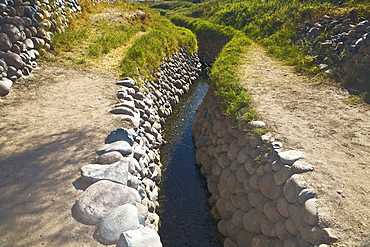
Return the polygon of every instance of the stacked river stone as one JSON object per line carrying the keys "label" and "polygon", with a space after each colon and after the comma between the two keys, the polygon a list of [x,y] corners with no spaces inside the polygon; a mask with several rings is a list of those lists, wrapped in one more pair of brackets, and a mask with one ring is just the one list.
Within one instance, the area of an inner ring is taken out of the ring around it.
{"label": "stacked river stone", "polygon": [[196,141],[196,162],[201,165],[201,171],[206,176],[208,189],[211,194],[210,202],[214,205],[211,211],[213,217],[219,221],[217,226],[220,233],[225,236],[224,247],[230,247],[243,246],[250,247],[273,246],[277,247],[308,246],[325,246],[337,239],[325,223],[325,218],[318,207],[317,193],[308,187],[302,174],[313,171],[313,166],[303,160],[304,156],[302,152],[294,150],[282,151],[282,143],[274,141],[270,133],[260,136],[256,130],[266,127],[263,122],[256,121],[246,124],[236,121],[233,116],[226,116],[221,113],[221,107],[211,89],[198,109],[192,132]]}
{"label": "stacked river stone", "polygon": [[299,38],[297,44],[309,48],[308,54],[315,56],[315,62],[319,63],[319,68],[326,71],[328,73],[332,73],[332,69],[337,68],[343,69],[347,73],[350,71],[361,79],[370,79],[370,74],[369,70],[370,66],[370,24],[368,20],[363,20],[359,22],[356,22],[357,18],[355,12],[352,12],[349,16],[343,17],[339,19],[335,19],[329,16],[325,16],[314,24],[306,22],[299,32]]}
{"label": "stacked river stone", "polygon": [[50,2],[47,0],[40,1],[32,0],[28,1],[24,0],[0,0],[0,96],[7,95],[15,80],[23,76],[28,76],[37,65],[35,60],[39,55],[38,49],[49,49],[52,35],[61,31],[68,23],[66,16],[68,11],[72,13],[82,10],[77,0],[59,0],[55,2]]}
{"label": "stacked river stone", "polygon": [[84,224],[97,225],[95,237],[101,244],[117,244],[117,246],[153,247],[162,246],[158,232],[159,217],[156,213],[158,208],[158,185],[161,179],[161,168],[159,148],[164,142],[161,133],[161,128],[167,116],[171,113],[174,106],[198,76],[201,70],[198,56],[194,54],[190,56],[182,48],[178,53],[173,55],[172,58],[162,64],[156,80],[143,82],[140,88],[132,78],[126,78],[116,83],[122,87],[117,92],[118,102],[110,112],[122,122],[123,127],[113,131],[107,137],[103,146],[98,148],[96,152],[99,156],[90,164],[81,167],[81,179],[91,185],[77,198],[74,208],[75,218]]}

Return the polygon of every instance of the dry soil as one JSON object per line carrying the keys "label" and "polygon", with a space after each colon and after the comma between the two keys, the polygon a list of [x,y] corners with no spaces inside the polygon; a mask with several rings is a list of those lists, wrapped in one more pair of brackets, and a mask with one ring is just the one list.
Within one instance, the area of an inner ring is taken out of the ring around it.
{"label": "dry soil", "polygon": [[9,95],[0,99],[0,228],[0,247],[27,246],[102,246],[91,237],[95,228],[78,223],[72,216],[71,210],[76,198],[82,191],[82,186],[78,181],[80,174],[79,168],[89,163],[91,159],[95,157],[95,149],[104,143],[105,137],[120,124],[109,113],[110,106],[116,103],[115,90],[119,88],[114,84],[119,75],[112,72],[91,72],[55,64],[43,64],[26,80],[15,85]]}
{"label": "dry soil", "polygon": [[261,47],[254,45],[244,55],[240,75],[245,86],[252,95],[254,107],[259,111],[262,120],[266,122],[277,141],[281,141],[285,150],[298,150],[305,153],[305,160],[311,163],[316,168],[313,172],[305,174],[309,186],[318,192],[320,214],[328,221],[322,223],[329,224],[341,240],[333,246],[370,246],[370,107],[366,104],[350,105],[349,100],[350,96],[347,91],[324,82],[296,74],[291,68],[269,57]]}

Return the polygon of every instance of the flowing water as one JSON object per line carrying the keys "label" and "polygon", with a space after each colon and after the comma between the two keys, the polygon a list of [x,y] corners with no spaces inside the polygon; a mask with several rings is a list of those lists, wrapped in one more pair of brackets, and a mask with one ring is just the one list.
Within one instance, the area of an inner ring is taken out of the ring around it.
{"label": "flowing water", "polygon": [[202,101],[208,89],[208,84],[205,78],[201,78],[197,82],[193,84],[190,90],[182,99],[166,122],[164,129],[164,135],[165,139],[168,143],[161,149],[161,161],[164,167],[160,189],[160,215],[161,225],[159,233],[164,247],[180,247],[184,246],[197,247],[208,247],[221,246],[215,222],[210,217],[210,208],[207,202],[209,195],[206,186],[205,178],[201,175],[198,167],[195,162],[195,147],[192,138],[192,126],[195,116],[195,112]]}

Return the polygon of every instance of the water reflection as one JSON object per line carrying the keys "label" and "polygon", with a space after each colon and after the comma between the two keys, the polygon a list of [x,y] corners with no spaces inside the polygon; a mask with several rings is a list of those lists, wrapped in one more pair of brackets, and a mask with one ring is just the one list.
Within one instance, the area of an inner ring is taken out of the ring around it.
{"label": "water reflection", "polygon": [[160,212],[161,225],[159,233],[164,247],[198,246],[207,247],[222,246],[219,240],[219,236],[216,227],[216,223],[210,219],[210,208],[207,203],[207,199],[209,196],[206,186],[205,178],[200,174],[199,169],[195,163],[195,148],[192,139],[192,126],[195,116],[195,111],[202,101],[208,89],[208,85],[205,79],[200,79],[182,99],[180,103],[176,106],[173,113],[166,121],[164,137],[168,143],[161,149],[161,160],[164,166],[160,195]]}

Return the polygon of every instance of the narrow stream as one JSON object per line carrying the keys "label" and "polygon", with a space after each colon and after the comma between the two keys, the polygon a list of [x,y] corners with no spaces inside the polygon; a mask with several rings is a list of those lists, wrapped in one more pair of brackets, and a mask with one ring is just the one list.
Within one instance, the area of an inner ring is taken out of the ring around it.
{"label": "narrow stream", "polygon": [[210,217],[210,208],[207,202],[209,195],[206,186],[205,178],[201,175],[198,167],[195,162],[195,147],[192,138],[192,126],[195,116],[195,111],[201,103],[208,89],[208,84],[205,78],[201,78],[197,82],[193,84],[190,90],[181,100],[179,104],[175,107],[174,111],[166,121],[164,128],[164,135],[165,139],[168,143],[161,149],[161,161],[164,167],[160,189],[160,213],[161,226],[159,232],[164,247],[176,247],[189,246],[208,247],[221,246],[215,222]]}

